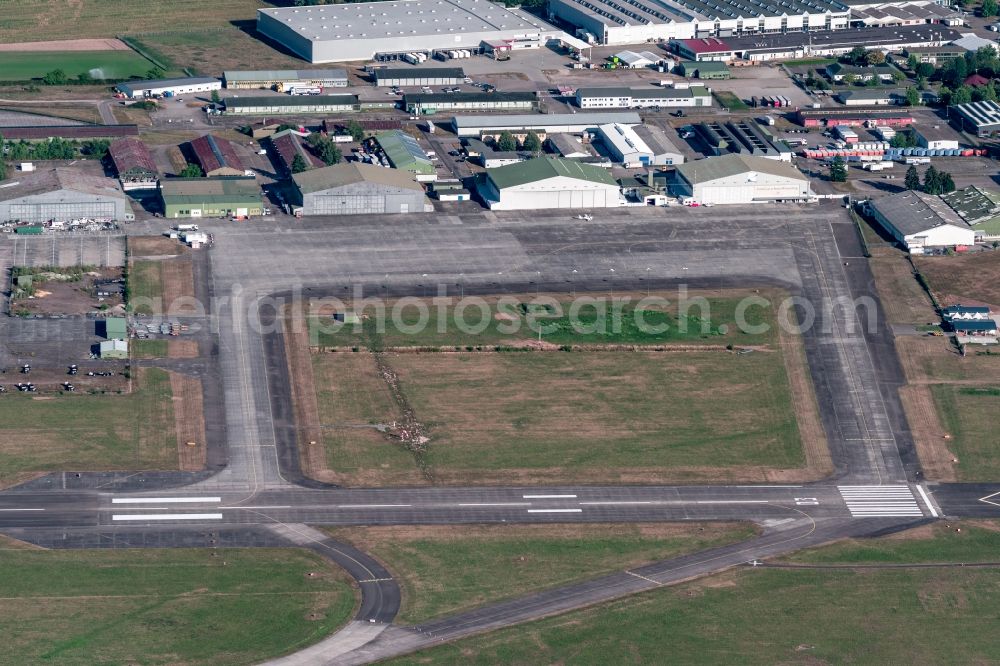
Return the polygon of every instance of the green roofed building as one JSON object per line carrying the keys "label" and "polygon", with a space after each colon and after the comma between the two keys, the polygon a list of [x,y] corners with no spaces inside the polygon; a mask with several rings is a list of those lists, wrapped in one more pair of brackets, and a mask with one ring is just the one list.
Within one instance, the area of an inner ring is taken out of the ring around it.
{"label": "green roofed building", "polygon": [[233,176],[233,177],[201,178],[175,178],[161,181],[160,191],[165,218],[238,217],[258,216],[263,214],[263,204],[261,190],[254,177]]}
{"label": "green roofed building", "polygon": [[480,182],[480,195],[491,209],[506,210],[556,208],[613,208],[623,204],[619,186],[608,170],[600,167],[560,158],[540,157],[523,162],[487,170],[485,177]]}
{"label": "green roofed building", "polygon": [[682,62],[680,67],[682,75],[688,77],[695,77],[699,79],[727,79],[731,78],[730,68],[723,62],[715,61],[699,61],[695,62]]}
{"label": "green roofed building", "polygon": [[433,163],[427,154],[413,137],[400,130],[393,130],[376,134],[376,141],[393,168],[411,172],[416,175],[416,180],[423,182],[436,180],[436,171]]}
{"label": "green roofed building", "polygon": [[122,339],[127,338],[127,323],[124,317],[109,317],[103,320],[104,337],[108,339]]}

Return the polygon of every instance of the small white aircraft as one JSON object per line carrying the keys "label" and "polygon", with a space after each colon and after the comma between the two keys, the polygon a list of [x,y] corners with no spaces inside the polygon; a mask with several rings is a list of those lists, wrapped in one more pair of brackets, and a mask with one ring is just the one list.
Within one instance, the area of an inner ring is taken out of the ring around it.
{"label": "small white aircraft", "polygon": [[593,220],[593,216],[589,214],[578,214],[575,219],[586,221],[591,221]]}

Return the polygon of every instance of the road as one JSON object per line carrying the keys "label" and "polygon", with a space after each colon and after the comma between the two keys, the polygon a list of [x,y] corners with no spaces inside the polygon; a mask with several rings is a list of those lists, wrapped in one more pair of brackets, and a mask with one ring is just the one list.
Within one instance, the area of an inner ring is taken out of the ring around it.
{"label": "road", "polygon": [[[356,620],[342,632],[278,663],[366,663],[469,634],[564,611],[847,536],[877,534],[945,516],[1000,516],[1000,485],[924,484],[896,389],[904,380],[871,278],[848,217],[832,206],[770,208],[692,209],[597,211],[593,224],[574,221],[564,212],[411,215],[403,235],[398,221],[364,217],[234,226],[208,220],[202,225],[216,236],[203,298],[212,305],[207,319],[218,347],[218,426],[209,437],[221,469],[199,473],[56,473],[0,494],[0,531],[41,546],[62,548],[298,545],[314,549],[349,569],[363,592]],[[802,336],[835,471],[821,483],[775,486],[633,486],[337,488],[307,481],[299,471],[281,330],[270,330],[274,299],[358,293],[391,297],[448,293],[603,292],[674,288],[682,283],[691,287],[777,286],[800,299],[794,310],[798,321],[814,320]],[[390,626],[399,604],[399,585],[371,558],[306,525],[618,522],[749,519],[765,527],[762,536],[748,542],[675,559],[476,610],[415,628]],[[159,232],[155,222],[134,225],[132,233]]]}

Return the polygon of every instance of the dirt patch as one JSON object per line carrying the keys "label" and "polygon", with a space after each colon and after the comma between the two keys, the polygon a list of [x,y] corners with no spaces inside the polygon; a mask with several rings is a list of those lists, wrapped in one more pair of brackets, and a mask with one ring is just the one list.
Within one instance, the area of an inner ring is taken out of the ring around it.
{"label": "dirt patch", "polygon": [[947,482],[957,481],[956,466],[952,461],[956,456],[948,447],[948,441],[944,437],[945,431],[939,420],[935,402],[928,386],[907,386],[900,389],[899,393],[916,447],[922,468],[928,480]]}
{"label": "dirt patch", "polygon": [[178,241],[164,236],[129,236],[128,242],[129,255],[133,257],[151,257],[180,255],[188,252],[189,248]]}
{"label": "dirt patch", "polygon": [[200,379],[173,372],[169,372],[173,404],[173,410],[177,439],[179,467],[182,471],[200,471],[205,468],[206,458],[205,423],[202,388]]}
{"label": "dirt patch", "polygon": [[198,309],[193,303],[194,299],[194,288],[193,265],[190,257],[173,258],[161,261],[161,280],[164,312],[171,315],[194,314],[199,314]]}
{"label": "dirt patch", "polygon": [[4,535],[0,534],[0,550],[45,550],[44,548]]}
{"label": "dirt patch", "polygon": [[900,541],[927,540],[935,538],[939,536],[940,528],[935,524],[928,524],[893,533],[879,538],[889,541]]}
{"label": "dirt patch", "polygon": [[314,379],[308,332],[307,327],[290,312],[286,311],[283,316],[285,349],[289,375],[293,379],[289,387],[294,410],[301,468],[304,475],[317,480],[336,483],[338,479],[336,474],[328,468],[317,399],[317,387]]}
{"label": "dirt patch", "polygon": [[127,51],[131,50],[126,44],[117,39],[77,39],[73,40],[41,41],[13,43],[0,43],[0,52],[41,52],[64,51]]}
{"label": "dirt patch", "polygon": [[18,315],[37,314],[82,315],[99,310],[112,310],[123,305],[123,271],[119,268],[95,268],[94,270],[80,273],[78,269],[55,269],[50,272],[38,272],[30,276],[31,285],[15,282],[10,308],[12,313]]}
{"label": "dirt patch", "polygon": [[198,344],[196,340],[171,339],[167,341],[167,354],[169,358],[197,358],[199,354]]}

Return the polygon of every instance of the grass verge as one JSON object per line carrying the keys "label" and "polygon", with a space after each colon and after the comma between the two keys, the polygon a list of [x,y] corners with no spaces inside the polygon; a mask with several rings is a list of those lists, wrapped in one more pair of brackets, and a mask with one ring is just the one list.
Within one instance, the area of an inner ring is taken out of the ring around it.
{"label": "grass verge", "polygon": [[[818,664],[822,663],[891,664],[991,663],[1000,652],[1000,636],[993,627],[1000,610],[1000,571],[993,569],[798,570],[794,569],[744,568],[513,628],[459,641],[389,662],[393,664],[490,664],[569,663],[578,665],[663,663],[664,654],[679,655],[684,664]],[[995,522],[963,527],[962,533],[924,526],[908,534],[870,541],[844,543],[796,556],[796,560],[843,562],[898,562],[995,560],[1000,539]]]}
{"label": "grass verge", "polygon": [[129,395],[93,395],[83,394],[40,396],[25,394],[7,394],[0,401],[0,486],[28,471],[139,469],[177,469],[177,442],[168,372],[148,367],[137,372],[137,389]]}
{"label": "grass verge", "polygon": [[996,435],[995,416],[1000,405],[1000,388],[989,386],[938,384],[930,387],[942,425],[951,438],[946,444],[958,460],[956,472],[959,481],[978,482],[993,481],[1000,477],[1000,447]]}
{"label": "grass verge", "polygon": [[178,549],[51,551],[0,549],[0,632],[4,637],[4,661],[8,663],[111,664],[184,664],[188,666],[255,663],[297,649],[322,638],[348,621],[355,605],[354,594],[344,573],[310,551],[294,549]]}
{"label": "grass verge", "polygon": [[756,533],[752,525],[732,523],[662,523],[645,525],[616,525],[594,524],[578,525],[402,526],[329,529],[336,538],[349,541],[377,557],[391,569],[403,588],[403,604],[398,621],[404,623],[418,623],[433,617],[462,611],[473,607],[647,563],[750,538]]}
{"label": "grass verge", "polygon": [[138,54],[128,51],[93,51],[87,52],[71,51],[57,52],[0,52],[0,69],[3,73],[4,80],[28,80],[42,77],[47,73],[60,68],[71,77],[75,77],[81,73],[88,73],[93,79],[127,79],[133,76],[142,76],[153,66],[150,62]]}

